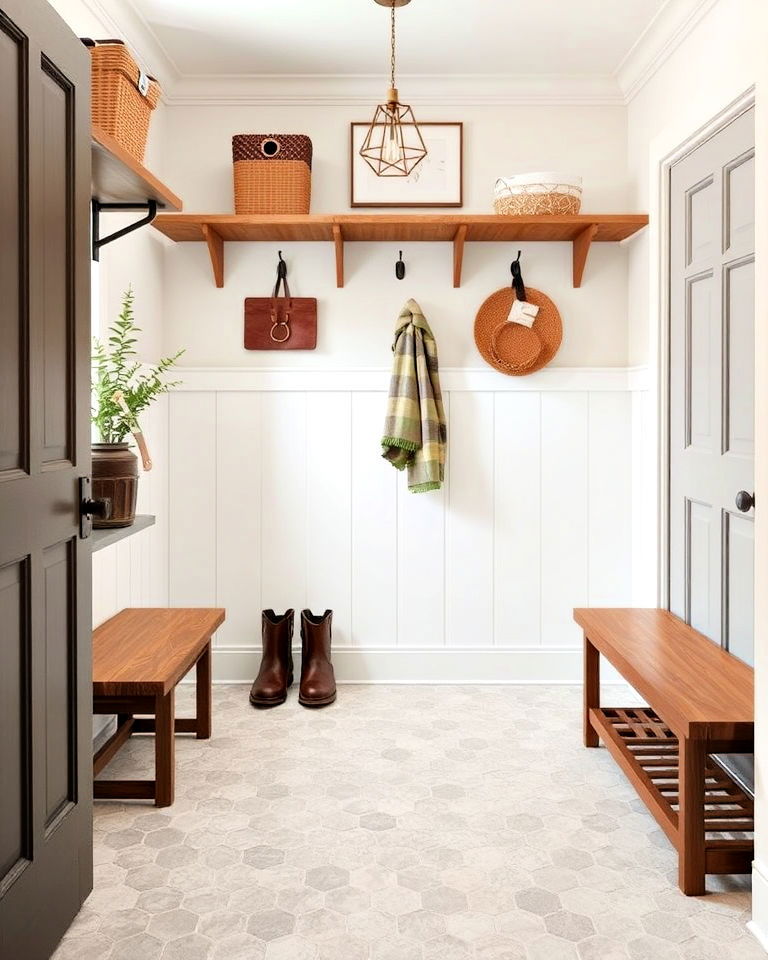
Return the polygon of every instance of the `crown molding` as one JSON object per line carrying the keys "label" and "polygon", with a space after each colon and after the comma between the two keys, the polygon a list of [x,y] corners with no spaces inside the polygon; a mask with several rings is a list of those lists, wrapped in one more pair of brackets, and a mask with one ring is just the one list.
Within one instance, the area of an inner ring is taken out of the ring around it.
{"label": "crown molding", "polygon": [[141,69],[157,79],[163,93],[163,100],[167,99],[166,92],[172,90],[181,76],[179,70],[162,45],[149,25],[128,0],[81,0],[84,7],[103,24],[106,37],[123,39],[130,46],[131,52]]}
{"label": "crown molding", "polygon": [[[397,79],[404,102],[419,105],[591,104],[621,105],[623,98],[616,79],[609,75],[402,75]],[[167,93],[167,102],[172,105],[206,105],[217,106],[230,104],[347,106],[360,105],[370,109],[385,97],[387,84],[384,75],[217,75],[182,76]]]}
{"label": "crown molding", "polygon": [[615,76],[626,104],[633,99],[716,4],[720,0],[668,0],[625,56],[616,71]]}
{"label": "crown molding", "polygon": [[[470,75],[401,75],[399,85],[405,101],[417,106],[530,105],[625,105],[632,100],[719,0],[668,0],[624,58],[614,74]],[[142,69],[156,77],[161,85],[163,101],[170,105],[207,106],[243,105],[372,106],[384,97],[387,79],[382,75],[183,75],[151,27],[130,0],[80,0],[104,26],[105,34],[125,39]]]}

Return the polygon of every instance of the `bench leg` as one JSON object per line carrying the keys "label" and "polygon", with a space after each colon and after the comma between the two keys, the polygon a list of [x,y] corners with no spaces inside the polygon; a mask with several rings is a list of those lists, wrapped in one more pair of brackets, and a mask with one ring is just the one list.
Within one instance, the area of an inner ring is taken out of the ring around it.
{"label": "bench leg", "polygon": [[196,735],[198,739],[210,739],[212,727],[211,711],[212,676],[211,669],[211,645],[209,641],[204,652],[197,661],[196,670],[196,714],[197,720]]}
{"label": "bench leg", "polygon": [[583,728],[584,746],[592,748],[599,746],[599,736],[592,726],[589,717],[589,710],[600,706],[600,664],[599,651],[584,634],[584,668],[583,687],[584,705]]}
{"label": "bench leg", "polygon": [[679,796],[678,825],[679,887],[684,894],[691,896],[703,895],[706,890],[706,863],[704,809],[706,741],[680,738],[679,743]]}
{"label": "bench leg", "polygon": [[174,700],[174,689],[167,694],[156,698],[155,715],[155,806],[162,807],[173,805],[174,800],[175,778]]}

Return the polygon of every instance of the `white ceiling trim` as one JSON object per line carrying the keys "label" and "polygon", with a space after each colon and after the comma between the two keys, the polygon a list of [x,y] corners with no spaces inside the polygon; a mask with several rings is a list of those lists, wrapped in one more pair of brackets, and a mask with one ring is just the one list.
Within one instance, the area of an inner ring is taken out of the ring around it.
{"label": "white ceiling trim", "polygon": [[720,0],[668,0],[625,56],[615,72],[626,104],[633,99],[716,4]]}
{"label": "white ceiling trim", "polygon": [[[719,0],[668,0],[624,58],[614,75],[401,75],[399,86],[405,101],[417,105],[507,105],[552,104],[617,105],[629,103]],[[382,75],[230,75],[226,76],[182,74],[150,26],[130,0],[82,0],[88,9],[104,24],[106,33],[127,40],[140,66],[159,80],[165,102],[170,105],[220,105],[235,104],[344,106],[349,105],[373,105],[385,94],[386,78]]]}
{"label": "white ceiling trim", "polygon": [[[611,76],[517,75],[453,75],[400,75],[398,85],[403,101],[414,105],[559,104],[623,104],[623,96],[615,78]],[[272,105],[359,105],[371,108],[386,97],[387,80],[381,75],[350,76],[301,75],[225,76],[202,75],[181,77],[165,95],[170,105],[216,105],[237,104]]]}
{"label": "white ceiling trim", "polygon": [[103,24],[105,31],[103,37],[93,39],[123,39],[130,46],[131,52],[141,69],[158,80],[164,95],[172,90],[181,75],[175,64],[146,21],[127,0],[82,0],[84,6]]}

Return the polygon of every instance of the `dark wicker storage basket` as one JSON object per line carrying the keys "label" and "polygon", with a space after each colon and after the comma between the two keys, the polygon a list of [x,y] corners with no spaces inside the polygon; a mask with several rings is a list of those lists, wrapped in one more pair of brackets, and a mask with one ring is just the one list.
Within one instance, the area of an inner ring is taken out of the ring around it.
{"label": "dark wicker storage basket", "polygon": [[91,54],[92,94],[92,122],[114,138],[136,159],[143,162],[151,114],[158,102],[160,95],[160,87],[154,78],[142,73],[123,42],[118,40],[87,41]]}
{"label": "dark wicker storage basket", "polygon": [[312,147],[311,139],[304,135],[258,134],[234,135],[232,143],[233,153],[235,209],[236,214],[308,214],[310,210]]}

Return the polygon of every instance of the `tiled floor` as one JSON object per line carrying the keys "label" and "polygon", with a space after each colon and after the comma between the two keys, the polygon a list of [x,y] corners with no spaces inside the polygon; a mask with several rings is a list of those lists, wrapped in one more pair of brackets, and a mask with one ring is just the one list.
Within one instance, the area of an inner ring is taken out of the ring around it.
{"label": "tiled floor", "polygon": [[[337,705],[319,712],[300,708],[293,693],[283,707],[258,712],[249,707],[246,686],[218,687],[214,695],[214,737],[208,742],[177,738],[177,802],[164,812],[143,804],[96,804],[95,816],[96,888],[56,955],[56,960],[365,960],[678,960],[747,960],[766,957],[744,928],[749,908],[749,878],[709,878],[711,893],[700,899],[685,899],[676,888],[676,859],[668,843],[604,749],[589,752],[580,746],[580,692],[572,687],[342,687]],[[112,777],[147,775],[153,744],[136,737],[108,769]],[[191,701],[189,687],[179,694],[180,714]]]}

